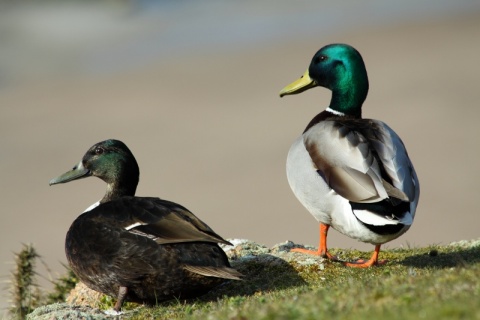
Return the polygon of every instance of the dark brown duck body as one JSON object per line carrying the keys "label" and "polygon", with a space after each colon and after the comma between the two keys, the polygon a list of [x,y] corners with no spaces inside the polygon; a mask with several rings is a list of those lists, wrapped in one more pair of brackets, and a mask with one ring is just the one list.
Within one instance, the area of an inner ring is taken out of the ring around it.
{"label": "dark brown duck body", "polygon": [[[145,198],[123,197],[123,198],[109,202],[81,215],[73,222],[66,236],[66,255],[72,269],[82,282],[92,289],[116,297],[121,286],[128,288],[125,301],[153,304],[158,302],[175,298],[189,298],[204,294],[216,286],[224,282],[226,278],[238,279],[239,273],[232,269],[224,252],[216,243],[205,241],[167,243],[168,239],[151,235],[147,237],[136,227],[126,230],[129,226],[134,225],[127,210],[132,207],[141,208],[153,218],[155,213],[162,213],[162,216],[156,215],[160,219],[174,207],[173,203],[156,198]],[[194,272],[203,268],[212,272],[217,271],[220,277],[202,275]]]}
{"label": "dark brown duck body", "polygon": [[217,243],[230,244],[186,208],[176,203],[158,198],[134,196],[139,176],[139,170],[135,158],[125,144],[117,140],[107,140],[96,144],[89,149],[80,162],[73,169],[50,181],[50,185],[63,183],[90,176],[96,176],[108,183],[107,192],[98,206],[89,208],[74,221],[67,233],[65,247],[67,258],[72,269],[81,281],[94,290],[116,297],[115,311],[119,311],[124,301],[128,301],[151,304],[175,298],[181,299],[195,297],[205,293],[227,280],[240,280],[241,274],[230,266],[227,256]]}

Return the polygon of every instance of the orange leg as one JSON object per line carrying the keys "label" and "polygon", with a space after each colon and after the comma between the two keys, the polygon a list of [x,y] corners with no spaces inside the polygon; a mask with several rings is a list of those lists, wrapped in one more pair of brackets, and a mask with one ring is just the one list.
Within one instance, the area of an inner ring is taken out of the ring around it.
{"label": "orange leg", "polygon": [[367,268],[376,265],[382,265],[386,263],[388,261],[384,260],[378,261],[378,257],[380,250],[381,245],[376,245],[375,248],[374,252],[369,260],[366,261],[362,259],[358,260],[355,262],[344,262],[344,265],[349,267],[362,268]]}
{"label": "orange leg", "polygon": [[313,255],[320,256],[327,258],[333,261],[342,262],[346,267],[365,268],[370,267],[376,265],[383,265],[388,261],[384,260],[379,261],[378,258],[380,250],[381,245],[376,245],[374,252],[369,260],[360,259],[354,262],[346,262],[340,261],[337,257],[330,254],[327,249],[327,236],[330,225],[320,223],[320,239],[319,246],[317,251],[299,248],[291,249],[291,252],[296,252]]}
{"label": "orange leg", "polygon": [[320,223],[320,238],[318,250],[316,251],[305,249],[299,248],[295,248],[290,251],[295,252],[303,253],[307,254],[321,256],[329,259],[334,261],[338,261],[338,259],[334,256],[329,253],[327,249],[327,238],[328,230],[330,227],[330,225]]}

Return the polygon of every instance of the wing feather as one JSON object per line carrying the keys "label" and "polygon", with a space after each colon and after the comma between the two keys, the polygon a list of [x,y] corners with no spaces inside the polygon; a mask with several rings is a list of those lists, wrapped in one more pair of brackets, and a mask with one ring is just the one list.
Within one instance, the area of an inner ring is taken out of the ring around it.
{"label": "wing feather", "polygon": [[184,269],[194,273],[199,274],[204,276],[221,278],[228,279],[237,280],[241,280],[242,274],[236,270],[232,268],[226,267],[201,266],[186,265],[185,264]]}
{"label": "wing feather", "polygon": [[102,219],[108,219],[111,224],[127,230],[133,234],[142,235],[151,239],[160,244],[188,242],[206,242],[230,244],[230,243],[214,232],[209,226],[199,219],[187,209],[179,204],[158,198],[140,197],[123,197],[118,199],[105,203],[92,210],[101,212]]}
{"label": "wing feather", "polygon": [[413,168],[402,141],[395,132],[382,122],[368,119],[350,119],[346,120],[328,120],[320,122],[304,133],[304,143],[316,169],[320,171],[328,184],[338,194],[352,202],[367,203],[377,202],[389,198],[398,199],[398,201],[413,201],[416,195]]}

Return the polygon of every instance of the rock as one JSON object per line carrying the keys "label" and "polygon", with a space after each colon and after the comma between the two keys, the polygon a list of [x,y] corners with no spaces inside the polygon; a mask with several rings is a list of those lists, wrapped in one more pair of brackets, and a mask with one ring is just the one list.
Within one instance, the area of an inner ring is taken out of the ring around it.
{"label": "rock", "polygon": [[58,303],[54,304],[43,306],[36,309],[31,313],[27,316],[27,320],[70,320],[79,319],[88,320],[92,320],[113,319],[100,310],[86,306],[78,306],[70,305],[66,303]]}
{"label": "rock", "polygon": [[475,239],[473,240],[463,240],[455,242],[450,243],[449,246],[453,246],[463,248],[472,248],[479,247],[480,245],[480,239]]}
{"label": "rock", "polygon": [[95,308],[99,308],[99,302],[103,294],[88,288],[84,283],[80,282],[75,286],[75,288],[71,290],[69,295],[66,300],[67,303],[72,305],[89,306]]}

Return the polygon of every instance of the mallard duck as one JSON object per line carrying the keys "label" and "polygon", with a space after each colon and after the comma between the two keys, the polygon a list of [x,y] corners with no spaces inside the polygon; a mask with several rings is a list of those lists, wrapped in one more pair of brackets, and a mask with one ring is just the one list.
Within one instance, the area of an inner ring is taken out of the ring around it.
{"label": "mallard duck", "polygon": [[369,260],[360,260],[352,262],[343,262],[346,266],[357,267],[368,267],[386,262],[378,260],[381,245],[399,237],[409,229],[413,222],[420,192],[419,183],[416,173],[401,139],[387,124],[377,120],[361,118],[362,105],[366,98],[369,86],[366,69],[361,55],[357,50],[347,44],[331,44],[320,49],[314,56],[307,71],[297,80],[281,90],[280,97],[298,93],[319,86],[332,90],[330,105],[310,121],[303,133],[292,145],[287,156],[287,176],[289,184],[295,195],[320,224],[320,238],[318,251],[314,251],[298,248],[293,251],[323,256],[333,260],[339,260],[327,250],[327,234],[330,226],[341,233],[354,239],[375,245],[375,251]]}
{"label": "mallard duck", "polygon": [[124,301],[152,304],[174,298],[189,298],[201,295],[228,279],[240,280],[241,274],[230,266],[227,256],[217,243],[231,245],[186,208],[176,203],[158,198],[134,196],[139,179],[139,168],[134,156],[123,142],[116,140],[106,140],[93,145],[73,169],[50,181],[50,186],[92,176],[98,177],[107,183],[107,191],[103,198],[96,204],[90,207],[73,222],[66,236],[66,256],[72,269],[79,279],[92,289],[117,298],[114,310],[119,312]]}

